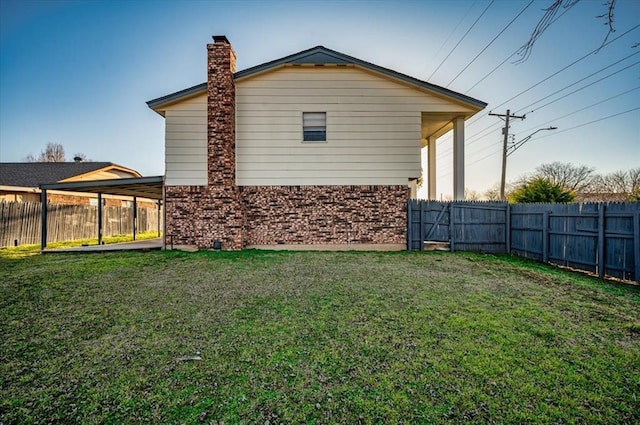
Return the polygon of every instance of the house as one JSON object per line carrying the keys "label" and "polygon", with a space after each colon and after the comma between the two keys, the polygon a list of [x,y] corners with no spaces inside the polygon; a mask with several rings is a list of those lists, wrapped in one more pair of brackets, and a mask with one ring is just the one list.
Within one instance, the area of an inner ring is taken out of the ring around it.
{"label": "house", "polygon": [[484,108],[486,103],[461,94],[320,46],[237,72],[235,53],[226,36],[213,36],[214,43],[208,45],[207,82],[147,102],[148,106],[165,118],[165,177],[166,237],[176,244],[233,249],[279,245],[302,247],[306,245],[360,248],[403,248],[406,242],[406,201],[421,174],[421,147],[429,148],[429,194],[435,198],[435,139],[453,129],[454,135],[454,188],[456,199],[464,197],[464,121]]}
{"label": "house", "polygon": [[[23,163],[0,163],[0,201],[37,202],[41,201],[39,185],[43,184],[64,183],[86,181],[141,177],[140,173],[132,169],[109,162],[45,162]],[[97,203],[97,198],[95,194],[89,193],[58,191],[53,191],[48,194],[48,202],[56,204],[77,205]],[[121,205],[123,201],[130,202],[130,198],[125,198],[114,196],[107,196],[104,201],[108,205]]]}

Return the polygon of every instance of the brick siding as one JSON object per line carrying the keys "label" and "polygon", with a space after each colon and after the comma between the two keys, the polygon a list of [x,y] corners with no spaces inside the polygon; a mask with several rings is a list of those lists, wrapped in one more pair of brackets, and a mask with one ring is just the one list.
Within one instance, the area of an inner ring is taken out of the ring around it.
{"label": "brick siding", "polygon": [[409,193],[408,186],[251,186],[242,188],[242,193],[246,224],[245,245],[300,244],[344,244],[348,243],[375,244],[403,244],[406,240],[406,219],[405,206]]}

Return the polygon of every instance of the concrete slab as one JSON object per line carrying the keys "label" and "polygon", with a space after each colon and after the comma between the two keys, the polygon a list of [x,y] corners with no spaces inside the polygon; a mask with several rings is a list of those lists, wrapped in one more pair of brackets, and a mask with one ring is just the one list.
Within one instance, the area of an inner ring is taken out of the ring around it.
{"label": "concrete slab", "polygon": [[48,248],[42,251],[42,253],[58,253],[71,252],[75,253],[82,252],[98,252],[121,251],[127,251],[136,250],[141,251],[162,249],[162,238],[155,238],[146,240],[134,241],[102,245],[95,245],[66,248]]}

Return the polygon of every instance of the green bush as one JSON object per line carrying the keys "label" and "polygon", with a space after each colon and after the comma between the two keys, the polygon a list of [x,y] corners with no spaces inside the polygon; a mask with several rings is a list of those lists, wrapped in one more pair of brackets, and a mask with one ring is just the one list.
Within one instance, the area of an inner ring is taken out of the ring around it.
{"label": "green bush", "polygon": [[543,178],[538,177],[530,180],[518,187],[511,195],[509,201],[516,203],[532,203],[536,202],[557,203],[564,203],[571,202],[575,199],[575,195],[571,190],[566,190],[560,185]]}

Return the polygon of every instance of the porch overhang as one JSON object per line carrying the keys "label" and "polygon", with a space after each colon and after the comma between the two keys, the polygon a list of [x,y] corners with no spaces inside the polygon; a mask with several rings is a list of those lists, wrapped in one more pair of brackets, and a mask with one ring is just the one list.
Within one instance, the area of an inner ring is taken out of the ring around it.
{"label": "porch overhang", "polygon": [[453,200],[464,200],[465,176],[464,178],[465,170],[464,149],[465,145],[464,122],[484,108],[478,108],[468,109],[466,108],[461,110],[453,110],[445,112],[421,112],[421,148],[428,147],[428,169],[427,173],[428,189],[428,199],[437,199],[436,182],[436,140],[453,129]]}

